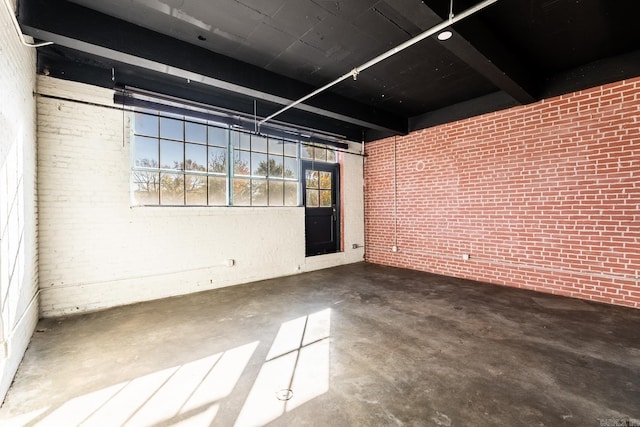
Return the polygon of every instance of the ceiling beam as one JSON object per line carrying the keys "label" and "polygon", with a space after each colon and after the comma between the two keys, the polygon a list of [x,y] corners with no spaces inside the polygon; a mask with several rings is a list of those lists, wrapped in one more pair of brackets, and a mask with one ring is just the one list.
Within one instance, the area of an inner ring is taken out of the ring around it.
{"label": "ceiling beam", "polygon": [[598,86],[640,76],[640,49],[627,53],[603,59],[582,65],[576,68],[559,73],[550,77],[545,80],[541,93],[542,98],[547,98]]}
{"label": "ceiling beam", "polygon": [[[137,68],[157,74],[163,74],[172,80],[183,79],[185,86],[191,82],[234,93],[264,102],[262,115],[265,116],[316,88],[306,84],[210,51],[206,49],[140,27],[64,0],[31,0],[20,2],[20,23],[24,32],[40,40],[51,41],[60,46],[102,58],[111,62]],[[296,107],[300,110],[325,118],[337,120],[362,129],[372,129],[401,135],[407,132],[406,118],[330,93],[326,93]]]}
{"label": "ceiling beam", "polygon": [[441,108],[409,119],[409,132],[457,121],[484,114],[509,108],[520,105],[512,96],[503,91],[500,91]]}
{"label": "ceiling beam", "polygon": [[[527,104],[537,101],[536,94],[537,90],[528,71],[494,34],[481,22],[479,16],[460,22],[450,29],[454,35],[448,40],[444,41],[440,44],[452,53],[474,70],[507,94],[520,104]],[[429,3],[423,2],[424,16],[434,15],[441,20],[447,20],[449,12],[449,1],[430,1]],[[499,7],[500,2],[490,7]]]}

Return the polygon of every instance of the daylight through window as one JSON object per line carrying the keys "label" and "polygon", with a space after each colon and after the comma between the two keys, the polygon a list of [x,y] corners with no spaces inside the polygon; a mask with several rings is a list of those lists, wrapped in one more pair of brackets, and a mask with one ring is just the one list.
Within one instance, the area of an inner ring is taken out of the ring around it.
{"label": "daylight through window", "polygon": [[146,110],[133,113],[132,140],[132,201],[134,205],[207,206],[299,206],[300,158],[323,162],[337,162],[335,149],[316,144],[301,144],[297,141],[276,137],[252,134],[231,128],[224,124],[182,116],[163,114],[153,111]]}

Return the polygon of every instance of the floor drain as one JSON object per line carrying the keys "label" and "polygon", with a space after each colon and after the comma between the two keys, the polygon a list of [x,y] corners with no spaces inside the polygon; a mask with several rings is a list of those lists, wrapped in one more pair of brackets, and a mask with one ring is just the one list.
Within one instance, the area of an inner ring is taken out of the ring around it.
{"label": "floor drain", "polygon": [[293,396],[293,391],[290,389],[283,389],[276,392],[276,396],[278,400],[282,401],[286,401],[290,400]]}

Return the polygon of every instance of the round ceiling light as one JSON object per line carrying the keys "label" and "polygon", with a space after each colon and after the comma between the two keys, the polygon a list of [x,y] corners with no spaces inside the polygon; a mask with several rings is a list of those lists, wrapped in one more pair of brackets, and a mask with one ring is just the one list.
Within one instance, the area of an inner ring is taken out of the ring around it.
{"label": "round ceiling light", "polygon": [[441,41],[444,41],[450,39],[452,36],[452,32],[447,30],[448,31],[444,31],[438,34],[437,38]]}

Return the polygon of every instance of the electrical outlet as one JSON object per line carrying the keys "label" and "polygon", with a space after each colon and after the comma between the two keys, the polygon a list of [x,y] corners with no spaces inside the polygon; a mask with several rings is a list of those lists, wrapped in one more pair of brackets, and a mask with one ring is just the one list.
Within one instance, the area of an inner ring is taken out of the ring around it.
{"label": "electrical outlet", "polygon": [[359,245],[355,243],[353,244],[352,245],[352,249],[358,249]]}
{"label": "electrical outlet", "polygon": [[466,261],[469,260],[470,256],[469,254],[463,254],[462,257],[462,259]]}
{"label": "electrical outlet", "polygon": [[394,252],[398,252],[398,247],[394,245],[393,247],[392,245],[391,251]]}

